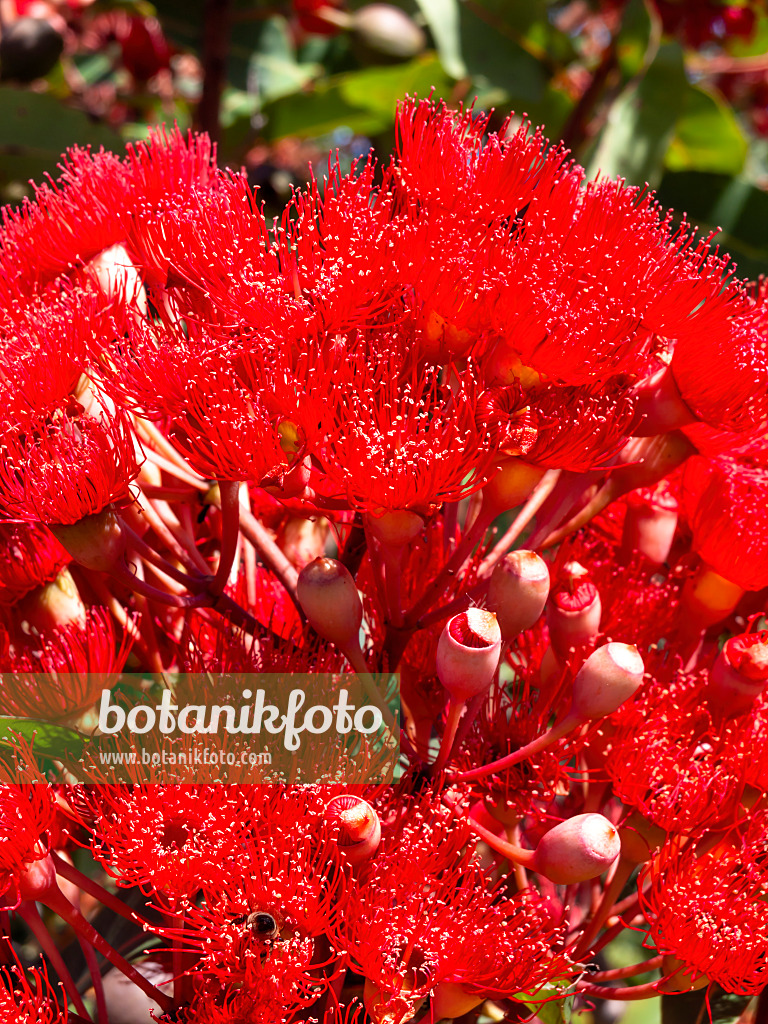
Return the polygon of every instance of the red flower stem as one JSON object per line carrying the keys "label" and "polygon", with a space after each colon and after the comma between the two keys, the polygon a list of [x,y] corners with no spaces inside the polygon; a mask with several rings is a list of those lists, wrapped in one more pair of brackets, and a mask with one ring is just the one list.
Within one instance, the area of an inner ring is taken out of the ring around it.
{"label": "red flower stem", "polygon": [[601,937],[592,945],[592,955],[595,955],[611,942],[619,935],[629,927],[623,919],[619,919],[615,924],[605,931]]}
{"label": "red flower stem", "polygon": [[540,736],[516,751],[491,763],[454,776],[453,781],[471,781],[505,769],[515,765],[546,748],[570,732],[580,724],[580,720],[568,715]]}
{"label": "red flower stem", "polygon": [[456,544],[456,532],[458,524],[458,516],[459,502],[448,502],[444,505],[443,526],[443,544],[446,557],[450,556],[455,548]]}
{"label": "red flower stem", "polygon": [[178,923],[180,934],[174,934],[172,942],[173,998],[176,1005],[182,1004],[182,990],[184,981],[183,954],[183,934],[185,926],[185,920],[183,915],[178,915],[170,914],[170,918],[172,925]]}
{"label": "red flower stem", "polygon": [[381,712],[383,721],[393,738],[400,735],[399,728],[396,721],[378,688],[371,674],[363,652],[359,647],[350,646],[342,652],[358,675],[368,697],[377,707]]}
{"label": "red flower stem", "polygon": [[144,931],[153,930],[156,926],[130,908],[118,897],[89,877],[52,850],[51,855],[57,874],[69,881],[120,916],[134,924]]}
{"label": "red flower stem", "polygon": [[449,618],[465,610],[487,590],[488,580],[478,582],[469,590],[453,599],[446,604],[430,611],[420,618],[415,628],[419,630],[426,628],[444,619]]}
{"label": "red flower stem", "polygon": [[211,599],[206,594],[186,595],[179,595],[168,593],[140,580],[128,570],[126,565],[114,567],[110,574],[113,578],[135,592],[161,604],[184,608],[197,607],[211,604]]}
{"label": "red flower stem", "polygon": [[158,485],[142,484],[142,493],[151,499],[159,499],[176,503],[174,504],[187,503],[200,506],[200,496],[197,490],[191,487],[175,487]]}
{"label": "red flower stem", "polygon": [[591,973],[589,977],[590,982],[602,982],[622,979],[649,972],[661,967],[664,958],[663,955],[658,955],[643,962],[624,967],[599,972]]}
{"label": "red flower stem", "polygon": [[150,444],[154,445],[154,449],[147,453],[153,456],[160,453],[178,469],[182,470],[190,479],[192,485],[198,489],[202,488],[206,490],[210,489],[210,483],[195,473],[183,457],[161,431],[150,421],[136,416],[135,420],[138,431],[144,435]]}
{"label": "red flower stem", "polygon": [[298,572],[290,562],[261,522],[248,511],[240,507],[240,528],[243,534],[255,547],[265,564],[281,582],[298,611],[303,621],[304,614],[299,603],[297,593]]}
{"label": "red flower stem", "polygon": [[185,470],[177,464],[154,451],[150,449],[145,449],[148,460],[152,462],[162,470],[173,476],[181,482],[187,484],[200,494],[205,494],[210,488],[210,483],[201,479],[196,478],[189,470]]}
{"label": "red flower stem", "polygon": [[203,576],[210,575],[209,568],[197,549],[194,538],[185,531],[176,517],[170,517],[171,510],[166,502],[147,499],[144,504],[143,511],[153,530],[189,571],[198,572]]}
{"label": "red flower stem", "polygon": [[216,595],[222,593],[225,587],[236,556],[239,533],[239,522],[240,506],[239,497],[240,485],[238,481],[228,481],[219,481],[221,517],[221,548],[218,568],[214,577],[208,586],[209,593]]}
{"label": "red flower stem", "polygon": [[108,943],[83,916],[64,896],[56,886],[47,889],[39,899],[72,927],[75,932],[87,941],[107,960],[161,1007],[164,1012],[169,1012],[173,1007],[173,1000],[154,985]]}
{"label": "red flower stem", "polygon": [[263,631],[263,627],[254,616],[226,594],[214,596],[210,606],[239,630],[241,629],[253,636],[258,632]]}
{"label": "red flower stem", "polygon": [[79,590],[84,586],[90,588],[100,603],[107,607],[118,624],[129,633],[136,646],[147,662],[152,662],[152,656],[145,639],[141,633],[134,620],[109,590],[105,584],[101,573],[87,571],[80,567],[73,565]]}
{"label": "red flower stem", "polygon": [[621,856],[613,877],[603,892],[600,903],[574,950],[575,959],[580,960],[588,953],[594,940],[605,922],[611,915],[613,904],[631,875],[635,865]]}
{"label": "red flower stem", "polygon": [[578,982],[576,991],[580,994],[608,1000],[633,1001],[659,996],[658,986],[668,978],[663,978],[656,981],[636,986],[615,988],[597,985],[582,981]]}
{"label": "red flower stem", "polygon": [[513,863],[520,864],[524,867],[531,867],[533,863],[534,851],[526,850],[519,846],[502,840],[469,816],[464,816],[467,822],[475,833],[487,843],[487,845]]}
{"label": "red flower stem", "polygon": [[382,543],[381,548],[384,561],[384,575],[387,615],[388,622],[398,629],[403,626],[403,615],[401,590],[402,574],[402,560],[403,554],[402,549],[393,549]]}
{"label": "red flower stem", "polygon": [[79,1012],[91,1019],[75,983],[51,935],[42,920],[36,905],[34,901],[24,901],[19,905],[18,912],[30,929],[45,955],[50,961],[70,998]]}
{"label": "red flower stem", "polygon": [[122,521],[122,528],[136,552],[170,578],[182,584],[190,591],[199,591],[205,588],[206,583],[205,579],[197,575],[197,569],[192,570],[196,574],[192,576],[177,569],[149,545],[126,523]]}
{"label": "red flower stem", "polygon": [[466,702],[450,698],[448,715],[438,755],[432,767],[432,772],[437,773],[445,766],[453,749],[454,743],[462,714],[467,706]]}
{"label": "red flower stem", "polygon": [[481,510],[472,525],[465,533],[453,554],[427,587],[419,599],[405,614],[405,625],[414,626],[440,597],[451,582],[455,579],[492,522],[495,513]]}
{"label": "red flower stem", "polygon": [[98,1024],[110,1024],[102,976],[93,946],[82,938],[78,938],[79,943],[93,982],[93,986],[96,1003],[96,1011]]}
{"label": "red flower stem", "polygon": [[561,469],[551,469],[546,471],[534,488],[530,496],[503,536],[494,546],[490,552],[481,563],[478,569],[478,578],[484,578],[490,574],[498,561],[505,555],[551,494],[557,483],[561,473]]}

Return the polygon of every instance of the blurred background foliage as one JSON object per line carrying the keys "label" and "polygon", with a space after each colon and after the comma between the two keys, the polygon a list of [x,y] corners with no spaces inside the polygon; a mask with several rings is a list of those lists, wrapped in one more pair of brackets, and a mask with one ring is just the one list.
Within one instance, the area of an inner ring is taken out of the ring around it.
{"label": "blurred background foliage", "polygon": [[372,147],[385,159],[392,146],[395,102],[406,93],[435,94],[454,106],[475,102],[477,109],[495,108],[493,128],[512,110],[545,127],[550,139],[562,138],[592,175],[602,172],[658,188],[663,203],[685,212],[702,228],[722,227],[721,243],[738,261],[742,275],[754,277],[768,268],[768,13],[765,0],[461,0],[399,0],[387,4],[342,0],[147,0],[0,0],[0,201],[17,204],[29,192],[28,179],[54,172],[60,152],[72,143],[117,149],[146,133],[148,124],[170,123],[206,129],[218,139],[221,163],[247,169],[268,207],[276,213],[289,196],[292,185],[305,182],[310,162],[321,177],[329,149],[339,149],[346,164]]}

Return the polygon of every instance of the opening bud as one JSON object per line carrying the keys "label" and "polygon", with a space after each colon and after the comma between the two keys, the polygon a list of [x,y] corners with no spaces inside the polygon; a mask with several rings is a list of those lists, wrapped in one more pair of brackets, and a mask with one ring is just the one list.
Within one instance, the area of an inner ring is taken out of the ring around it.
{"label": "opening bud", "polygon": [[383,545],[393,548],[404,547],[413,541],[424,529],[424,520],[417,514],[408,510],[389,511],[380,516],[366,515],[365,520],[366,526],[370,531]]}
{"label": "opening bud", "polygon": [[343,794],[331,800],[327,805],[325,811],[325,821],[334,830],[338,844],[348,862],[355,865],[374,857],[381,839],[381,824],[377,813],[372,806],[362,799],[350,794]]}
{"label": "opening bud", "polygon": [[453,1020],[465,1015],[485,1001],[485,995],[470,991],[457,983],[443,980],[435,989],[430,1002],[430,1010],[435,1021],[448,1020]]}
{"label": "opening bud", "polygon": [[709,704],[715,707],[729,717],[733,717],[749,710],[768,684],[768,629],[759,633],[734,636],[726,642],[711,670],[704,695]]}
{"label": "opening bud", "polygon": [[353,577],[340,561],[320,556],[305,566],[299,574],[297,586],[298,599],[310,625],[319,635],[342,649],[358,644],[358,636],[362,621],[363,612],[362,603]]}
{"label": "opening bud", "polygon": [[35,589],[17,604],[16,609],[20,622],[27,623],[28,627],[39,632],[74,625],[85,627],[86,621],[86,608],[75,583],[68,569],[64,568],[53,581]]}
{"label": "opening bud", "polygon": [[503,639],[508,641],[535,624],[544,609],[549,594],[550,580],[548,567],[542,558],[533,551],[517,550],[507,554],[496,566],[490,580],[487,603],[490,610],[495,612]]}
{"label": "opening bud", "polygon": [[127,543],[120,518],[109,506],[100,512],[85,517],[71,525],[50,524],[50,530],[77,563],[88,569],[100,572],[109,572],[123,564]]}
{"label": "opening bud", "polygon": [[566,658],[570,650],[584,645],[596,637],[599,630],[602,609],[600,597],[596,587],[588,578],[588,570],[579,563],[574,561],[566,564],[562,580],[552,593],[547,608],[547,621],[551,643],[555,653],[562,659]]}
{"label": "opening bud", "polygon": [[555,883],[565,885],[589,880],[598,876],[610,867],[621,853],[621,842],[618,831],[608,819],[597,813],[587,813],[575,816],[559,824],[544,835],[533,854],[531,867]]}
{"label": "opening bud", "polygon": [[443,630],[438,643],[436,662],[438,676],[453,701],[467,701],[472,697],[482,693],[490,687],[500,658],[502,636],[496,616],[491,612],[476,608],[471,608],[450,619]]}
{"label": "opening bud", "polygon": [[697,573],[686,581],[682,591],[680,604],[682,615],[700,629],[705,629],[725,619],[735,608],[744,593],[744,589],[720,575],[703,563]]}
{"label": "opening bud", "polygon": [[569,715],[585,722],[602,718],[612,713],[637,691],[643,680],[644,664],[636,646],[617,642],[611,642],[600,647],[591,654],[577,674],[573,685],[571,709]]}
{"label": "opening bud", "polygon": [[546,470],[541,467],[532,465],[517,457],[510,456],[500,463],[498,472],[483,489],[483,510],[495,516],[521,505],[526,501]]}

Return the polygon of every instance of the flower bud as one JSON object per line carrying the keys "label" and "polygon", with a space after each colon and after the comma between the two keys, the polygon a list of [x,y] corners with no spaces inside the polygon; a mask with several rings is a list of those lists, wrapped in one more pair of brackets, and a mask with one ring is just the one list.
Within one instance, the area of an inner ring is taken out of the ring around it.
{"label": "flower bud", "polygon": [[617,642],[610,642],[600,647],[591,654],[577,674],[573,684],[571,715],[585,722],[602,718],[610,714],[635,693],[642,683],[644,670],[643,660],[635,646]]}
{"label": "flower bud", "polygon": [[99,512],[85,517],[70,525],[51,524],[49,528],[63,546],[77,563],[88,569],[101,572],[109,572],[124,561],[127,541],[119,516],[108,507]]}
{"label": "flower bud", "polygon": [[350,794],[343,794],[334,798],[326,805],[325,814],[326,823],[334,830],[338,844],[348,862],[355,865],[372,858],[377,851],[381,838],[381,827],[378,815],[372,806],[362,799]]}
{"label": "flower bud", "polygon": [[356,40],[373,56],[379,58],[383,57],[398,61],[411,59],[424,50],[426,43],[425,33],[405,12],[391,4],[381,3],[371,3],[360,8],[352,14],[352,29]]}
{"label": "flower bud", "polygon": [[656,852],[667,841],[667,834],[664,830],[650,822],[638,812],[634,811],[620,829],[621,847],[622,857],[627,861],[633,864],[642,864],[650,860]]}
{"label": "flower bud", "polygon": [[579,814],[559,824],[544,835],[533,854],[532,868],[557,884],[570,884],[589,880],[603,873],[617,858],[622,850],[618,830],[603,815],[595,813]]}
{"label": "flower bud", "polygon": [[624,552],[638,551],[652,562],[660,565],[667,560],[673,542],[678,520],[678,502],[671,493],[660,491],[652,495],[637,493],[629,499],[623,528],[622,547]]}
{"label": "flower bud", "polygon": [[712,705],[731,717],[741,714],[749,710],[768,684],[768,630],[753,634],[744,634],[732,637],[725,643],[709,674],[709,680],[704,692],[705,699]]}
{"label": "flower bud", "polygon": [[320,556],[305,566],[299,574],[297,588],[299,602],[311,626],[320,636],[342,649],[351,644],[357,645],[363,614],[362,603],[354,579],[344,565],[337,560]]}
{"label": "flower bud", "polygon": [[430,1000],[430,1010],[434,1021],[453,1020],[463,1016],[485,1001],[485,995],[470,991],[457,983],[448,981],[438,983]]}
{"label": "flower bud", "polygon": [[735,608],[744,593],[744,589],[717,573],[706,565],[702,564],[696,574],[686,581],[681,595],[680,606],[683,617],[702,630],[725,619]]}
{"label": "flower bud", "polygon": [[482,693],[491,686],[500,657],[502,633],[494,613],[477,608],[471,608],[451,618],[445,626],[438,642],[436,662],[438,677],[454,701],[467,701],[472,697]]}
{"label": "flower bud", "polygon": [[544,609],[549,592],[550,581],[548,567],[541,557],[532,551],[518,550],[508,553],[496,566],[490,580],[487,603],[490,610],[495,611],[503,638],[508,641],[535,624]]}
{"label": "flower bud", "polygon": [[565,566],[565,580],[552,592],[547,608],[547,621],[551,643],[556,655],[564,660],[572,648],[578,648],[593,639],[598,634],[602,610],[600,596],[594,584],[587,579],[588,571],[575,560]]}
{"label": "flower bud", "polygon": [[[709,978],[705,975],[697,973],[696,968],[668,953],[663,959],[661,971],[664,978],[657,984],[657,990],[663,994],[679,994],[702,989],[709,985]],[[673,976],[667,978],[668,974]]]}
{"label": "flower bud", "polygon": [[387,511],[382,516],[366,515],[365,520],[366,528],[384,545],[391,548],[399,548],[408,545],[424,530],[424,520],[417,514],[409,510]]}
{"label": "flower bud", "polygon": [[28,627],[39,632],[74,625],[85,627],[86,621],[86,608],[75,583],[68,569],[63,568],[54,580],[36,589],[27,595],[17,604],[16,609],[20,622],[27,623]]}
{"label": "flower bud", "polygon": [[529,497],[534,488],[546,471],[544,468],[530,464],[517,457],[511,456],[499,463],[499,472],[483,487],[483,510],[488,510],[495,516],[523,504]]}

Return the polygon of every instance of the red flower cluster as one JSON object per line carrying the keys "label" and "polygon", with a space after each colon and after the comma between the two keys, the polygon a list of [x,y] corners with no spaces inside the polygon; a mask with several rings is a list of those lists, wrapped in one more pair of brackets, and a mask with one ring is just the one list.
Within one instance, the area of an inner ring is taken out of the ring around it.
{"label": "red flower cluster", "polygon": [[[138,1019],[239,1024],[304,1020],[326,1024],[479,1018],[485,1001],[510,1020],[530,1016],[538,1000],[643,997],[717,983],[734,993],[755,994],[767,983],[765,890],[768,554],[768,319],[765,288],[740,282],[727,258],[660,207],[652,193],[610,180],[585,182],[584,171],[525,122],[490,132],[487,116],[408,99],[398,111],[395,155],[311,180],[271,227],[244,175],[218,169],[208,139],[159,131],[121,157],[76,149],[0,231],[0,712],[11,718],[0,753],[0,876],[4,970],[0,998],[9,1019],[106,1023],[124,998]],[[312,736],[316,776],[292,748],[280,763],[244,762],[236,729],[222,741],[221,761],[195,770],[195,729],[152,725],[151,709],[233,712],[258,672],[340,703],[352,670],[385,734],[333,746],[319,728]],[[658,952],[649,962],[583,976],[584,966],[625,927],[642,930]],[[82,945],[93,988],[83,997],[49,928],[57,915]],[[11,953],[19,919],[40,947],[46,969],[23,972]],[[116,720],[139,722],[127,757],[98,714],[105,696]],[[125,943],[90,921],[95,907],[134,931]],[[635,986],[612,983],[660,968],[662,975]],[[149,961],[125,956],[153,942]],[[102,980],[95,952],[114,967]],[[46,970],[64,986],[56,1000]]]}

